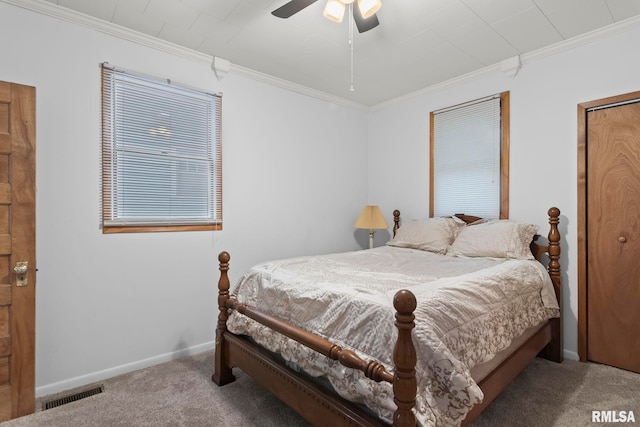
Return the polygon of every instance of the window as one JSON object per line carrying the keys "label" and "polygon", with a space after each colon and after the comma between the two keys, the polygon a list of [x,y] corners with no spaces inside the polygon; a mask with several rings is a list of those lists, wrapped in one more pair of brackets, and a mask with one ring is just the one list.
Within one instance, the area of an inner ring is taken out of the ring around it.
{"label": "window", "polygon": [[430,113],[431,136],[430,140],[430,216],[443,216],[461,213],[488,218],[508,218],[509,118],[509,91],[496,95]]}
{"label": "window", "polygon": [[205,230],[222,229],[221,182],[221,97],[121,70],[102,64],[102,224],[104,233],[119,232]]}

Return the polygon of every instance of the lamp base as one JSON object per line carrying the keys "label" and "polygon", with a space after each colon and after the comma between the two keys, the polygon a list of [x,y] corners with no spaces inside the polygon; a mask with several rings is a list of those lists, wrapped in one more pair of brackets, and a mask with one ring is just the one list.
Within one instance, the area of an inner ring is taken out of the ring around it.
{"label": "lamp base", "polygon": [[373,249],[374,245],[374,233],[376,233],[372,230],[370,230],[369,233],[369,244],[370,242],[369,248],[372,249]]}

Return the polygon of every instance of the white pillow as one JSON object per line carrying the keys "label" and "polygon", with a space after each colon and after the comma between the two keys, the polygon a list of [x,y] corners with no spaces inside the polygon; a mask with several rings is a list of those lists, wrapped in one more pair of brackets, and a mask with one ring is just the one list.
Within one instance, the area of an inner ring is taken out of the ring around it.
{"label": "white pillow", "polygon": [[440,218],[432,218],[424,220],[412,220],[404,222],[397,231],[395,237],[386,244],[391,246],[412,248],[429,251],[442,254],[446,253],[449,246],[453,241],[459,227],[453,218],[444,217]]}
{"label": "white pillow", "polygon": [[530,244],[538,229],[536,225],[507,220],[494,220],[466,226],[462,229],[449,248],[447,255],[457,256],[507,258],[522,259],[535,259],[530,249]]}

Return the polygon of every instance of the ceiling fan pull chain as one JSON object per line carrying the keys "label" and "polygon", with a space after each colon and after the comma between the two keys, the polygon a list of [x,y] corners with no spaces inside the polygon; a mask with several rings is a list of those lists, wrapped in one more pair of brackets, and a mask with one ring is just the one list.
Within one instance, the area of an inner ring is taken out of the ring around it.
{"label": "ceiling fan pull chain", "polygon": [[355,91],[354,86],[354,51],[353,28],[354,23],[353,16],[353,11],[354,3],[352,2],[349,6],[349,35],[350,57],[350,86],[349,91]]}

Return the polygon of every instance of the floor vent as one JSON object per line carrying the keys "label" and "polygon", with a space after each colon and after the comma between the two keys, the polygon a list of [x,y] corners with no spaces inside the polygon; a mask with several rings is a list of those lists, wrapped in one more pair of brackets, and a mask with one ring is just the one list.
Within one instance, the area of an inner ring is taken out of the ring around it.
{"label": "floor vent", "polygon": [[50,409],[88,397],[101,393],[105,390],[103,385],[98,386],[82,391],[50,400],[43,403],[42,410]]}

